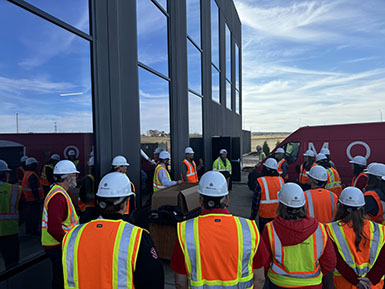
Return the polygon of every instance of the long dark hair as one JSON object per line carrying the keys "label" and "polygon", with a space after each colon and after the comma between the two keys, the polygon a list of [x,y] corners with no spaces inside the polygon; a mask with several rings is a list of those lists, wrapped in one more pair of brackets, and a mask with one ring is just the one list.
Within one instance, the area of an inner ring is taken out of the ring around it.
{"label": "long dark hair", "polygon": [[360,244],[363,239],[364,241],[363,245],[365,246],[366,242],[370,239],[364,234],[363,229],[365,222],[364,211],[364,207],[357,208],[351,207],[338,203],[338,208],[335,216],[334,221],[340,221],[340,225],[344,226],[348,226],[352,227],[354,232],[356,236],[355,241],[356,250],[360,253]]}
{"label": "long dark hair", "polygon": [[279,203],[279,204],[276,211],[277,215],[281,217],[286,220],[299,220],[304,219],[307,215],[307,210],[306,206],[305,206],[298,208],[293,208],[286,206],[281,203]]}
{"label": "long dark hair", "polygon": [[363,173],[363,171],[365,167],[357,164],[354,164],[354,176],[358,176],[362,171]]}

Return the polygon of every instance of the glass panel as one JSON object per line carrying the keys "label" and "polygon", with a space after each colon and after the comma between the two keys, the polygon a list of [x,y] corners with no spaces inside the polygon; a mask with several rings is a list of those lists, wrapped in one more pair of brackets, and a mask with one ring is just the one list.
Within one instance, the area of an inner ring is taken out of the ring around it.
{"label": "glass panel", "polygon": [[63,1],[41,0],[26,0],[26,1],[40,9],[79,29],[89,34],[89,9],[88,0],[69,0]]}
{"label": "glass panel", "polygon": [[211,59],[212,63],[216,65],[217,68],[219,68],[219,10],[215,0],[211,0]]}
{"label": "glass panel", "polygon": [[216,102],[220,103],[220,74],[218,70],[213,66],[211,66],[212,74],[212,100],[216,101]]}
{"label": "glass panel", "polygon": [[198,96],[190,92],[189,93],[189,136],[190,138],[195,137],[202,137],[202,129],[203,131],[202,124],[202,99]]}
{"label": "glass panel", "polygon": [[300,143],[298,142],[292,142],[288,143],[283,146],[285,151],[285,155],[284,157],[288,163],[289,164],[295,163],[298,157],[298,155],[300,147]]}
{"label": "glass panel", "polygon": [[230,110],[232,109],[231,100],[231,84],[230,82],[226,80],[226,108],[230,109]]}
{"label": "glass panel", "polygon": [[138,61],[139,61],[165,75],[168,76],[168,57],[167,18],[153,2],[149,0],[137,0],[137,20],[138,42]]}
{"label": "glass panel", "polygon": [[170,122],[169,99],[169,82],[144,69],[139,67],[139,85],[140,107],[141,142],[141,144],[155,144],[170,152]]}
{"label": "glass panel", "polygon": [[238,90],[235,90],[236,96],[235,94],[236,102],[236,108],[235,106],[236,113],[240,114],[240,94]]}
{"label": "glass panel", "polygon": [[201,80],[201,52],[192,44],[190,40],[187,39],[188,48],[188,87],[196,92],[200,94],[202,94],[201,85],[202,81]]}
{"label": "glass panel", "polygon": [[[91,71],[90,66],[90,43],[53,24],[22,9],[7,1],[2,1],[0,5],[0,26],[7,29],[0,29],[0,105],[0,159],[6,161],[11,170],[10,175],[0,173],[0,214],[5,215],[11,210],[15,213],[15,223],[11,220],[0,222],[0,236],[10,235],[3,240],[10,258],[5,260],[0,252],[0,272],[43,254],[40,238],[43,199],[52,183],[52,169],[44,178],[43,169],[46,164],[53,165],[55,160],[50,158],[54,154],[61,159],[67,158],[74,161],[80,172],[79,180],[86,175],[89,169],[87,165],[93,145]],[[10,206],[9,199],[11,191],[6,183],[23,185],[24,192],[17,195],[16,202]],[[30,159],[26,165],[21,163],[21,157],[26,155],[37,160]],[[33,171],[36,175],[22,181],[26,171]],[[73,200],[78,200],[79,187],[72,190]],[[32,194],[27,190],[31,186]]]}
{"label": "glass panel", "polygon": [[[167,0],[156,0],[163,8],[167,11]],[[142,1],[144,0],[140,0]]]}
{"label": "glass panel", "polygon": [[226,37],[225,35],[226,43],[226,77],[229,81],[233,80],[231,78],[231,36],[230,31],[227,25],[225,25]]}
{"label": "glass panel", "polygon": [[239,91],[239,77],[240,79],[239,71],[240,61],[239,56],[240,58],[239,52],[239,48],[237,44],[235,42],[235,86]]}
{"label": "glass panel", "polygon": [[187,13],[187,33],[196,44],[200,47],[201,47],[200,42],[200,31],[201,33],[200,26],[200,0],[187,0],[186,6],[187,8],[186,15]]}

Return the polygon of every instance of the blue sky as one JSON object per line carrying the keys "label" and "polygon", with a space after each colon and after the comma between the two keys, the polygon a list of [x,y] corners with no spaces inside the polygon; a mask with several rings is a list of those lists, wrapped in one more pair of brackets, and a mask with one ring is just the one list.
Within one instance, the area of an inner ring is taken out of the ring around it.
{"label": "blue sky", "polygon": [[385,3],[381,0],[360,1],[356,0],[304,1],[272,0],[234,0],[235,4],[243,26],[243,106],[244,128],[254,131],[294,131],[298,126],[380,121],[381,113],[385,115]]}

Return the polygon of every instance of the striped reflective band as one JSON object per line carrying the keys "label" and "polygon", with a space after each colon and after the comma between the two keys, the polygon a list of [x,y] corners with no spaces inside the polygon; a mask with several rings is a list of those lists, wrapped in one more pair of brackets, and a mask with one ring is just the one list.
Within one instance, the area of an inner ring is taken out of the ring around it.
{"label": "striped reflective band", "polygon": [[[238,230],[238,234],[241,235],[241,238],[238,237],[239,242],[243,241],[242,247],[240,245],[239,248],[244,248],[242,249],[244,250],[239,250],[240,252],[239,253],[244,255],[238,260],[242,260],[241,267],[242,277],[246,277],[250,275],[248,264],[249,261],[252,253],[252,240],[251,231],[248,223],[245,219],[241,218],[234,218],[237,223]],[[239,230],[240,228],[241,226],[241,230]]]}
{"label": "striped reflective band", "polygon": [[[266,181],[265,177],[262,177],[261,179],[264,187],[266,200],[262,200],[261,199],[260,204],[268,204],[277,203],[279,202],[278,199],[272,199],[271,201],[269,193],[269,188]],[[278,178],[281,186],[282,188],[283,184],[282,180],[280,177]]]}
{"label": "striped reflective band", "polygon": [[310,191],[308,190],[306,191],[305,191],[307,198],[309,212],[309,216],[314,217],[314,210],[312,196]]}
{"label": "striped reflective band", "polygon": [[334,217],[335,203],[336,202],[335,199],[334,195],[333,193],[329,191],[331,202],[331,219],[332,221]]}
{"label": "striped reflective band", "polygon": [[12,213],[16,213],[16,203],[18,195],[18,186],[16,185],[12,185],[11,200],[10,204],[9,213],[14,214]]}
{"label": "striped reflective band", "polygon": [[209,285],[205,284],[201,286],[192,286],[189,282],[189,287],[187,288],[196,289],[249,289],[253,288],[253,279],[250,280],[245,282],[241,282],[234,285]]}
{"label": "striped reflective band", "polygon": [[187,177],[192,176],[197,174],[196,169],[194,171],[194,166],[187,160],[182,161],[186,164],[187,167],[188,165],[188,171],[193,172],[189,174],[186,174]]}
{"label": "striped reflective band", "polygon": [[127,268],[128,268],[127,264],[131,261],[132,258],[128,258],[129,254],[133,254],[133,249],[129,247],[131,244],[130,240],[132,232],[134,227],[128,224],[121,223],[119,227],[114,248],[118,248],[118,252],[114,252],[113,265],[113,274],[114,284],[117,284],[117,288],[127,288],[127,283],[131,283],[133,279],[131,275],[132,275],[132,270],[128,271]]}
{"label": "striped reflective band", "polygon": [[327,184],[325,185],[325,189],[335,188],[336,187],[340,186],[340,182],[335,180],[335,176],[331,168],[329,168],[328,170],[327,168],[328,178],[329,179]]}

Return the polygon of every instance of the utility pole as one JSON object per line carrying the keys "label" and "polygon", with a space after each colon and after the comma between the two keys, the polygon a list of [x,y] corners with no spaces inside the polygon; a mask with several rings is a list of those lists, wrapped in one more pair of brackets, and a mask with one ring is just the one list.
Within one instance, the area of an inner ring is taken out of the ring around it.
{"label": "utility pole", "polygon": [[16,132],[18,135],[19,131],[19,124],[18,113],[16,113]]}
{"label": "utility pole", "polygon": [[380,115],[380,120],[382,123],[382,111],[383,110],[379,109]]}

